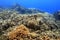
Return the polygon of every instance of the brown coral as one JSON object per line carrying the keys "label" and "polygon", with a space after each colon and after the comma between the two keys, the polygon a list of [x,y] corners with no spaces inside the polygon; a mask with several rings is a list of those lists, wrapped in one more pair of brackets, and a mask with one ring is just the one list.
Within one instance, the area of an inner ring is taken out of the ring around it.
{"label": "brown coral", "polygon": [[9,40],[13,40],[17,39],[21,40],[20,39],[24,40],[22,38],[27,36],[29,32],[28,28],[27,28],[23,25],[21,25],[17,27],[12,31],[8,33]]}
{"label": "brown coral", "polygon": [[47,35],[42,35],[41,37],[40,35],[40,40],[50,40],[50,37]]}

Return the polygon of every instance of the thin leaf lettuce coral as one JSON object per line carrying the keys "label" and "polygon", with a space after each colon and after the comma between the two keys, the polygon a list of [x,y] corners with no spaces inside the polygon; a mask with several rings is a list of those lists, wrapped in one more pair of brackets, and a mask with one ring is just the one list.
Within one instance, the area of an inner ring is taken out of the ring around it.
{"label": "thin leaf lettuce coral", "polygon": [[23,38],[23,36],[27,36],[29,33],[29,29],[24,26],[25,25],[21,25],[17,27],[12,31],[8,33],[9,40],[11,40]]}

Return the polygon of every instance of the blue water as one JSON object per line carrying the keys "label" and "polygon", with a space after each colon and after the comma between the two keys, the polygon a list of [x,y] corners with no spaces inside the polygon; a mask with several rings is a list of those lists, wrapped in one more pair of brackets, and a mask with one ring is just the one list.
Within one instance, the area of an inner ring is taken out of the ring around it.
{"label": "blue water", "polygon": [[47,12],[51,12],[50,13],[55,11],[60,10],[60,0],[0,0],[0,6],[8,7],[9,6],[13,5],[17,3],[27,8],[36,8]]}

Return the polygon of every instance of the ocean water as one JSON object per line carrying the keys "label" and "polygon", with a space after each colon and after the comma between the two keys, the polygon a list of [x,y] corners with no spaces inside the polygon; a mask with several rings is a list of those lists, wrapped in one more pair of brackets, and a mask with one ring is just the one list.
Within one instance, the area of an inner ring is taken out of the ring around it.
{"label": "ocean water", "polygon": [[27,8],[34,8],[39,9],[44,11],[49,12],[51,13],[55,11],[60,10],[60,0],[0,0],[0,7],[3,6],[4,7],[8,7],[17,3],[21,5],[22,6],[26,7]]}

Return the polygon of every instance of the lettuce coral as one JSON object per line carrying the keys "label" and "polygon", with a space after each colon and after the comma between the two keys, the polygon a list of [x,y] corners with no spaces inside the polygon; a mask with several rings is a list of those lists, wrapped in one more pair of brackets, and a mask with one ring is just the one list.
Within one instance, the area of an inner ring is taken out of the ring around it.
{"label": "lettuce coral", "polygon": [[8,33],[9,40],[20,39],[21,40],[25,35],[25,37],[28,36],[29,32],[29,29],[24,26],[25,25],[22,25],[18,26],[12,31]]}

